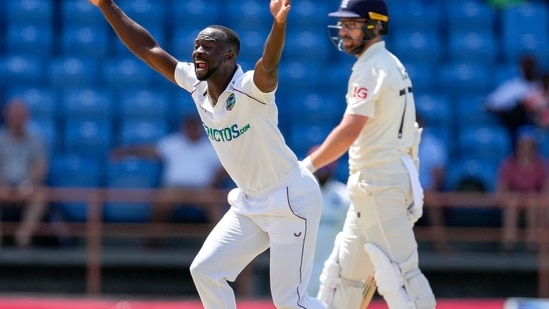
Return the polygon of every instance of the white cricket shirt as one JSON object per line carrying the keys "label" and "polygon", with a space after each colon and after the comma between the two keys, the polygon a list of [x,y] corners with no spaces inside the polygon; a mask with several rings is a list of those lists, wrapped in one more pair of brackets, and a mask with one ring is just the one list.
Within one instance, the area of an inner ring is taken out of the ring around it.
{"label": "white cricket shirt", "polygon": [[385,47],[385,42],[381,41],[369,47],[359,58],[353,66],[346,95],[347,107],[345,113],[365,116],[369,118],[358,137],[351,146],[349,150],[349,166],[351,173],[373,166],[380,165],[397,160],[408,154],[414,140],[415,106],[411,81],[402,63],[391,53]]}
{"label": "white cricket shirt", "polygon": [[285,180],[298,165],[297,157],[286,144],[278,126],[278,112],[275,102],[275,91],[268,93],[261,92],[253,82],[253,71],[243,72],[240,66],[226,89],[219,97],[216,106],[212,106],[207,95],[207,82],[197,80],[193,63],[181,62],[177,65],[174,75],[176,81],[179,86],[190,92],[198,110],[207,134],[222,164],[237,186],[248,195],[257,196],[267,192],[277,187]]}

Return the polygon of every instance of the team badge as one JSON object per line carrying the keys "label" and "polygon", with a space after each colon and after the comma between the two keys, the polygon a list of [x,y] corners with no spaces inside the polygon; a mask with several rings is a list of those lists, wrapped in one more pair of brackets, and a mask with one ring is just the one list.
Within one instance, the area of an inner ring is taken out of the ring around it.
{"label": "team badge", "polygon": [[236,102],[236,98],[233,92],[227,99],[226,102],[226,109],[227,111],[231,111],[233,109]]}

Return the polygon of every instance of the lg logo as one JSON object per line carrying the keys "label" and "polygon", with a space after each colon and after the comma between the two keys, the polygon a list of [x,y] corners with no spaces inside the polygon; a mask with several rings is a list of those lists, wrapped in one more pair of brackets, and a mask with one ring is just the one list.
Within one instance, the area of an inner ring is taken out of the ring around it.
{"label": "lg logo", "polygon": [[353,97],[361,99],[365,99],[367,96],[367,92],[368,92],[367,88],[363,87],[355,86],[353,90]]}

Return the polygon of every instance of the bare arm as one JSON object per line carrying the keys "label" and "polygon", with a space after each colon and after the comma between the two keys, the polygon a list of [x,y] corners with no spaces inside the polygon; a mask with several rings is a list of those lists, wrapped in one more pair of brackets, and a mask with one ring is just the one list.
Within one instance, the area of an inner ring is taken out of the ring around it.
{"label": "bare arm", "polygon": [[333,129],[325,140],[318,149],[309,155],[310,161],[314,168],[317,169],[322,167],[340,158],[349,148],[359,135],[368,118],[364,116],[356,115],[351,115],[345,114],[339,124]]}
{"label": "bare arm", "polygon": [[32,164],[27,176],[28,181],[35,185],[41,185],[43,184],[46,177],[46,174],[48,165],[45,158],[36,158]]}
{"label": "bare arm", "polygon": [[439,191],[443,189],[446,172],[445,168],[442,166],[436,166],[438,167],[434,167],[432,171],[431,170],[432,183],[430,188],[425,188],[428,190]]}
{"label": "bare arm", "polygon": [[178,60],[161,48],[149,32],[130,18],[111,0],[88,0],[93,4],[97,6],[118,36],[121,41],[127,46],[127,48],[148,65],[169,80],[175,83],[174,73]]}
{"label": "bare arm", "polygon": [[286,28],[286,21],[290,8],[290,0],[271,0],[270,5],[270,10],[274,18],[273,26],[266,40],[262,57],[258,61],[255,66],[254,82],[261,91],[266,92],[270,92],[277,88],[278,80],[278,69],[282,54],[284,45]]}
{"label": "bare arm", "polygon": [[500,203],[504,203],[504,204],[509,200],[507,194],[510,192],[508,184],[507,177],[505,176],[504,165],[500,165],[497,175],[495,191],[496,195],[496,197]]}

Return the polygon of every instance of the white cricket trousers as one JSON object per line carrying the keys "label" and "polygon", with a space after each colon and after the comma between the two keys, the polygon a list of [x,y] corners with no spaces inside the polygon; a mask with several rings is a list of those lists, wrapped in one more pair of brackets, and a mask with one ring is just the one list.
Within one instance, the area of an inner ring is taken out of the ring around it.
{"label": "white cricket trousers", "polygon": [[203,305],[205,309],[232,309],[237,307],[234,293],[228,282],[234,281],[240,272],[258,255],[270,248],[270,286],[274,305],[279,309],[324,309],[324,305],[315,298],[308,295],[307,288],[311,276],[316,239],[322,208],[322,201],[320,189],[314,176],[305,169],[297,168],[281,186],[266,194],[258,197],[248,197],[239,189],[234,189],[229,193],[228,200],[231,207],[209,235],[191,265],[190,271]]}
{"label": "white cricket trousers", "polygon": [[[340,242],[339,251],[331,254],[337,254],[341,272],[341,277],[353,281],[363,280],[374,273],[374,268],[364,248],[365,243],[373,243],[385,252],[392,262],[401,263],[406,261],[417,252],[417,244],[413,230],[406,214],[406,210],[413,198],[411,186],[408,174],[402,162],[399,160],[392,163],[372,168],[350,175],[347,186],[351,201],[344,226],[338,238]],[[358,308],[361,301],[361,295],[362,289],[342,286],[334,294],[334,308],[339,309]]]}

